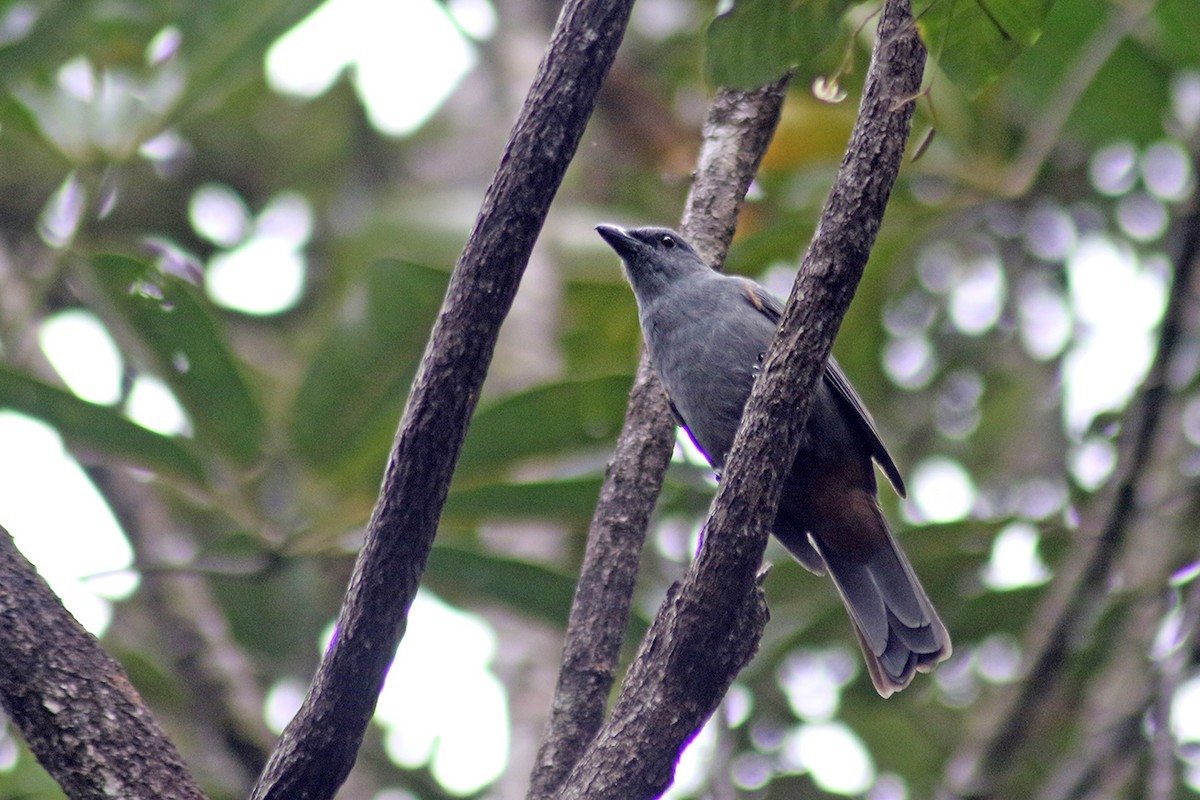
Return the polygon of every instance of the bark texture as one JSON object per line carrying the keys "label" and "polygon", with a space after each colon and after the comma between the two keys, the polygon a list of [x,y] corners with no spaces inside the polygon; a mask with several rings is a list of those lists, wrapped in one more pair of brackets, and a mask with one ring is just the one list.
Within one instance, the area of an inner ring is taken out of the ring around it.
{"label": "bark texture", "polygon": [[285,731],[251,796],[292,800],[333,797],[351,769],[399,640],[432,544],[454,466],[490,362],[501,323],[508,312],[546,214],[593,109],[597,93],[623,35],[633,0],[569,0],[564,8],[467,243],[458,262],[416,378],[390,454],[381,488],[338,620],[334,639],[321,663],[303,705]]}
{"label": "bark texture", "polygon": [[8,532],[0,527],[0,703],[21,732],[39,762],[73,800],[100,798],[127,800],[162,798],[184,800],[204,797],[174,747],[128,679],[120,665],[101,648],[97,640],[73,618],[34,567],[20,554]]}

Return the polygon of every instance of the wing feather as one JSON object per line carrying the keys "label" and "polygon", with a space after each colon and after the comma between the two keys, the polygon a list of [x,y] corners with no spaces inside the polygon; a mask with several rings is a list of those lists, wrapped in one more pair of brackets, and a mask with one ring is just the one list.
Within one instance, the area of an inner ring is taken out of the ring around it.
{"label": "wing feather", "polygon": [[[848,412],[866,438],[873,458],[878,463],[899,496],[906,497],[906,488],[899,470],[881,438],[871,415],[832,354],[826,365],[824,381]],[[741,283],[749,304],[777,325],[782,317],[784,307],[781,301],[758,284],[746,278],[735,278]]]}

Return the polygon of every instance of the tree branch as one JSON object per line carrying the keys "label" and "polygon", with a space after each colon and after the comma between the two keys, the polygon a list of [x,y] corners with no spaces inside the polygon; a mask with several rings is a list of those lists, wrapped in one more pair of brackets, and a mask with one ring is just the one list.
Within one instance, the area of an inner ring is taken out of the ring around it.
{"label": "tree branch", "polygon": [[722,265],[734,235],[741,205],[775,131],[790,78],[789,74],[769,85],[750,91],[720,90],[711,102],[702,134],[703,144],[698,155],[694,181],[682,215],[681,232],[706,261],[718,268]]}
{"label": "tree branch", "polygon": [[[540,800],[554,795],[602,723],[627,626],[645,533],[674,447],[674,425],[662,389],[643,351],[613,460],[608,468],[592,521],[565,637],[564,649],[549,722],[538,751],[528,794],[529,800]],[[696,175],[683,217],[682,231],[709,263],[722,263],[734,232],[738,210],[776,126],[788,82],[787,78],[752,92],[723,90],[710,103]]]}
{"label": "tree branch", "polygon": [[383,483],[337,624],[337,632],[301,708],[284,733],[253,794],[253,798],[332,798],[351,768],[399,639],[434,537],[453,468],[491,358],[500,325],[508,311],[538,232],[595,104],[596,95],[624,33],[633,0],[567,0],[466,246],[457,265],[411,392],[389,459]]}
{"label": "tree branch", "polygon": [[925,56],[906,0],[888,0],[884,7],[857,123],[839,173],[800,271],[781,326],[750,397],[708,522],[700,553],[681,583],[670,590],[626,677],[611,716],[570,775],[558,797],[623,800],[656,797],[670,784],[679,752],[711,714],[739,670],[754,655],[766,616],[758,575],[768,529],[778,502],[783,473],[797,453],[812,391],[822,371],[838,327],[861,276],[901,163],[913,111],[911,100],[919,91]]}
{"label": "tree branch", "polygon": [[128,679],[120,665],[101,648],[95,638],[72,617],[32,565],[21,555],[7,531],[0,527],[0,703],[19,729],[40,763],[70,797],[79,800],[87,798],[204,798],[182,759]]}
{"label": "tree branch", "polygon": [[1143,724],[1145,705],[1141,705],[1137,713],[1123,716],[1103,731],[1086,739],[1077,750],[1078,755],[1066,763],[1041,789],[1038,800],[1086,800],[1086,798],[1120,796],[1124,794],[1100,791],[1105,785],[1129,775],[1130,762],[1134,761],[1143,750],[1138,744],[1143,738]]}

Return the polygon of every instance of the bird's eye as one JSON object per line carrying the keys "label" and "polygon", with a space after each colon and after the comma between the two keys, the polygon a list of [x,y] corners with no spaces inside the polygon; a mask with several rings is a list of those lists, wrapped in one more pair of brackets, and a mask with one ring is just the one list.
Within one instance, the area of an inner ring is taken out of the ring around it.
{"label": "bird's eye", "polygon": [[661,238],[660,241],[663,246],[668,249],[673,249],[676,245],[676,241],[673,236],[664,234]]}

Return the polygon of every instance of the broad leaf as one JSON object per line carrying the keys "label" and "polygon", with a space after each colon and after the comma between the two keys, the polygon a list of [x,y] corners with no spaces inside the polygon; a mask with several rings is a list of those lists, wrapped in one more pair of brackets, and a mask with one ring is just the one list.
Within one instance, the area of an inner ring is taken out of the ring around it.
{"label": "broad leaf", "polygon": [[506,397],[478,411],[473,419],[459,460],[457,478],[464,479],[486,476],[531,457],[559,457],[614,440],[622,421],[632,378],[625,374],[545,385]]}
{"label": "broad leaf", "polygon": [[540,565],[476,551],[437,545],[430,551],[425,578],[430,587],[441,596],[452,602],[462,603],[469,599],[477,600],[481,598],[499,602],[556,626],[565,626],[575,588],[574,577]]}
{"label": "broad leaf", "polygon": [[449,520],[471,520],[505,518],[547,518],[587,525],[600,490],[601,479],[597,474],[558,480],[488,484],[457,490],[452,487],[443,511],[443,518]]}
{"label": "broad leaf", "polygon": [[1046,23],[1046,36],[1014,62],[1005,85],[1009,94],[1023,106],[1019,113],[1038,120],[1051,111],[1058,113],[1064,98],[1071,103],[1070,116],[1064,133],[1098,145],[1125,138],[1143,144],[1163,138],[1163,122],[1176,114],[1170,88],[1180,63],[1200,62],[1200,24],[1194,0],[1162,0],[1144,23],[1154,36],[1128,36],[1121,40],[1084,85],[1079,83],[1078,69],[1110,34],[1115,17],[1129,12],[1113,5],[1085,0],[1057,0]]}
{"label": "broad leaf", "polygon": [[311,465],[323,469],[337,468],[353,460],[366,460],[375,483],[448,280],[446,272],[406,262],[382,261],[370,266],[364,280],[355,284],[354,294],[344,298],[340,324],[319,348],[294,402],[290,422],[292,441],[298,453]]}
{"label": "broad leaf", "polygon": [[42,420],[57,429],[61,436],[73,445],[87,448],[150,470],[201,480],[203,472],[200,462],[184,441],[151,431],[131,421],[112,408],[85,401],[65,390],[43,383],[4,365],[0,365],[0,408],[8,408]]}
{"label": "broad leaf", "polygon": [[1054,0],[919,0],[913,5],[918,28],[932,56],[949,78],[971,96],[976,95],[996,79],[1014,58],[1037,41]]}
{"label": "broad leaf", "polygon": [[261,408],[228,345],[228,339],[203,296],[190,284],[131,258],[117,255],[102,255],[94,258],[94,271],[113,309],[153,359],[154,372],[167,383],[194,423],[196,439],[240,463],[252,462],[261,452],[264,426]]}
{"label": "broad leaf", "polygon": [[181,104],[195,106],[216,106],[230,91],[255,79],[262,70],[262,56],[276,40],[322,6],[324,0],[261,0],[252,4],[233,0],[220,0],[199,5],[182,5],[188,11],[179,16],[177,22],[182,32],[182,50],[190,58],[193,77]]}
{"label": "broad leaf", "polygon": [[847,0],[733,0],[731,9],[717,16],[709,26],[706,36],[706,71],[711,84],[735,88],[755,88],[778,78],[791,68],[811,63],[834,41],[844,12],[852,4]]}

